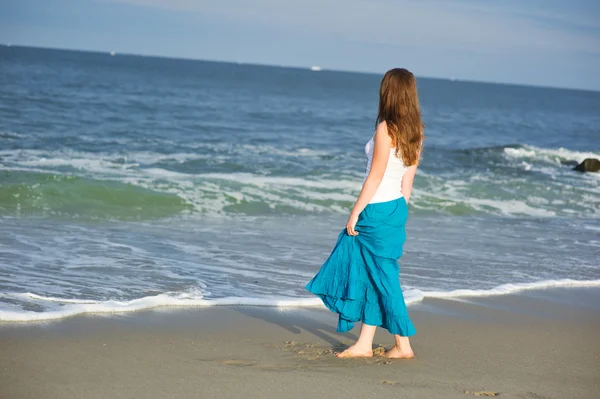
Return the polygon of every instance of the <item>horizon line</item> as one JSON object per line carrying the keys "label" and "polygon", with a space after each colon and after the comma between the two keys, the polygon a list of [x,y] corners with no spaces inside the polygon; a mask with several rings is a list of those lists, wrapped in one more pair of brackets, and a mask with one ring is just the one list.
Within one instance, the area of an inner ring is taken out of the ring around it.
{"label": "horizon line", "polygon": [[[270,67],[310,70],[313,66],[304,66],[262,63],[258,62],[232,61],[214,59],[198,58],[179,56],[122,52],[122,53],[111,50],[96,50],[73,48],[44,46],[13,43],[6,42],[0,46],[6,48],[17,47],[35,49],[61,51],[67,51],[87,53],[106,54],[112,56],[113,51],[116,56],[124,56],[143,57],[164,59],[218,63]],[[415,77],[432,80],[441,80],[453,82],[499,85],[507,86],[557,90],[563,90],[589,92],[598,93],[600,89],[580,88],[561,86],[538,85],[534,84],[507,82],[477,80],[458,78],[453,78],[433,76],[427,76],[416,74]],[[383,76],[384,72],[379,72],[359,70],[355,70],[333,69],[320,67],[320,71],[315,71],[316,73],[325,72],[331,72],[352,73]]]}

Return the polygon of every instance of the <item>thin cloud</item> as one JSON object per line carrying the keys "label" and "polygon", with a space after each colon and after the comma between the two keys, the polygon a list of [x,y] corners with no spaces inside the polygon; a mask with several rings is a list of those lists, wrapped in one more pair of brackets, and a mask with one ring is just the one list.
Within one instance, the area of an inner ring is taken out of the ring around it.
{"label": "thin cloud", "polygon": [[106,1],[177,10],[212,16],[232,23],[266,26],[288,32],[310,36],[327,36],[349,41],[378,44],[408,46],[424,46],[432,50],[438,49],[464,51],[478,50],[483,53],[519,53],[531,51],[554,51],[600,53],[600,29],[598,20],[584,10],[574,13],[572,6],[569,12],[561,12],[540,8],[527,8],[521,3],[510,5],[491,2],[422,0],[418,1],[381,1],[349,0],[342,4],[335,0],[311,0],[300,2],[284,2],[273,0],[256,0],[251,2],[239,0],[204,1],[182,0],[103,0]]}

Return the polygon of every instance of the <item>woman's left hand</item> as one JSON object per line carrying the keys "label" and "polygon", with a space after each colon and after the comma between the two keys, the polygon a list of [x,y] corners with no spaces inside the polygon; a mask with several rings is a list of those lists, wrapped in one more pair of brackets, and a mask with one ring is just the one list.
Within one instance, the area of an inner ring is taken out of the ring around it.
{"label": "woman's left hand", "polygon": [[351,214],[346,225],[346,229],[349,236],[355,236],[359,234],[355,229],[355,226],[358,220],[358,215],[352,214]]}

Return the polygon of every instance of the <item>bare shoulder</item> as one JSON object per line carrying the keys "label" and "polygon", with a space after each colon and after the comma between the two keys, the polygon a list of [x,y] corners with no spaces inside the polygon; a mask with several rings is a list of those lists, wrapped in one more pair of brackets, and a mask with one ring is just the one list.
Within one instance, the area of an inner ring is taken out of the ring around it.
{"label": "bare shoulder", "polygon": [[377,135],[381,135],[383,134],[387,135],[388,134],[388,130],[387,123],[384,119],[384,121],[380,122],[377,126],[375,134]]}
{"label": "bare shoulder", "polygon": [[388,146],[392,143],[392,139],[388,133],[388,129],[387,124],[384,120],[382,122],[378,124],[374,137],[374,140],[379,142]]}

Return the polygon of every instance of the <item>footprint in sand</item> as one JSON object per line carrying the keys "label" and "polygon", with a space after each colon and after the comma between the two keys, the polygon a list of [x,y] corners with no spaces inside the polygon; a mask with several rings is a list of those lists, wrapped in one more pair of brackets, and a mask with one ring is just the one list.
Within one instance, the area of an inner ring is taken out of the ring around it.
{"label": "footprint in sand", "polygon": [[527,394],[527,398],[530,399],[552,399],[548,397],[540,394],[538,394],[534,392],[528,392]]}
{"label": "footprint in sand", "polygon": [[500,396],[500,393],[496,392],[488,391],[476,391],[466,390],[462,392],[469,395],[471,395],[483,397],[495,397]]}
{"label": "footprint in sand", "polygon": [[266,364],[260,366],[260,369],[264,371],[277,372],[297,371],[298,370],[310,370],[307,367],[299,365],[295,365],[275,364]]}
{"label": "footprint in sand", "polygon": [[223,364],[227,365],[236,366],[251,366],[257,363],[253,362],[236,359],[229,359],[223,361]]}
{"label": "footprint in sand", "polygon": [[385,354],[386,350],[384,347],[380,346],[376,347],[378,348],[373,349],[373,354],[376,356],[380,356]]}

